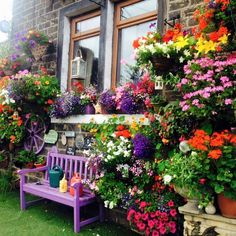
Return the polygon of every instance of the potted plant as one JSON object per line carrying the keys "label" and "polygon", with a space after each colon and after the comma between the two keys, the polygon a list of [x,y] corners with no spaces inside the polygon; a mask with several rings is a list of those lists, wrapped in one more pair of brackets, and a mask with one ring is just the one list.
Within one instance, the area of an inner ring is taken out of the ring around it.
{"label": "potted plant", "polygon": [[37,61],[46,53],[48,46],[51,41],[48,38],[44,33],[33,30],[31,30],[24,34],[19,37],[18,38],[18,34],[16,38],[18,41],[18,43],[16,47],[23,51],[25,54],[31,57],[35,57],[33,58]]}
{"label": "potted plant", "polygon": [[36,168],[42,167],[46,165],[46,163],[45,156],[41,155],[39,156],[38,156],[36,161],[34,165]]}
{"label": "potted plant", "polygon": [[99,102],[101,106],[101,110],[102,114],[111,114],[116,112],[116,108],[115,93],[112,91],[110,90],[106,90],[102,92],[99,98]]}
{"label": "potted plant", "polygon": [[15,157],[14,160],[15,165],[20,168],[33,168],[34,166],[34,164],[37,159],[37,157],[35,153],[31,151],[24,150],[20,150]]}

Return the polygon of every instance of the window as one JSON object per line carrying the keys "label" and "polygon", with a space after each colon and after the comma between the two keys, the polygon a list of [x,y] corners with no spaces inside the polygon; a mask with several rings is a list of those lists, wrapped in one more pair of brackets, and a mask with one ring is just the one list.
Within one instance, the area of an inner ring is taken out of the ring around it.
{"label": "window", "polygon": [[94,12],[89,14],[88,14],[73,19],[71,23],[71,30],[70,53],[70,63],[69,78],[68,88],[71,88],[74,81],[79,81],[85,86],[89,86],[90,84],[97,85],[98,81],[98,68],[99,52],[100,30],[100,12]]}
{"label": "window", "polygon": [[[148,30],[151,23],[156,23],[157,19],[157,0],[147,0],[143,1],[137,0],[130,0],[117,4],[115,8],[115,18],[114,41],[113,61],[112,72],[112,85],[113,87],[119,84],[123,84],[130,80],[130,74],[129,70],[125,64],[133,65],[135,61],[133,54],[133,50],[132,45],[133,40],[140,36],[145,35]],[[120,62],[123,61],[123,63]]]}

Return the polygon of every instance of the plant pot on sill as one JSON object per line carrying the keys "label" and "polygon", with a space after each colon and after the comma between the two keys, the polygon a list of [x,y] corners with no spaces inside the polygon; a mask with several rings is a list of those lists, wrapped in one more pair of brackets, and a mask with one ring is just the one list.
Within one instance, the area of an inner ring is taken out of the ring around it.
{"label": "plant pot on sill", "polygon": [[95,109],[92,103],[88,104],[85,106],[85,114],[95,114]]}
{"label": "plant pot on sill", "polygon": [[222,215],[228,218],[231,218],[236,219],[236,200],[231,199],[224,196],[224,193],[220,193],[222,194],[218,194],[217,197],[218,205],[220,209]]}

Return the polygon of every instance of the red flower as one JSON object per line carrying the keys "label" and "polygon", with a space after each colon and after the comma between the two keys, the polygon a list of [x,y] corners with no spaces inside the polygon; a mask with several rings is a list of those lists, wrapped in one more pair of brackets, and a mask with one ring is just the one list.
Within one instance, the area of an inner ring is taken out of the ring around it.
{"label": "red flower", "polygon": [[199,183],[203,185],[205,184],[206,180],[205,178],[201,178],[200,180],[199,178]]}
{"label": "red flower", "polygon": [[160,235],[158,231],[154,230],[153,229],[152,236],[159,236]]}
{"label": "red flower", "polygon": [[52,99],[48,99],[47,104],[52,105],[54,103]]}
{"label": "red flower", "polygon": [[173,207],[174,205],[174,203],[171,199],[168,203],[168,204],[169,207]]}
{"label": "red flower", "polygon": [[137,226],[140,231],[144,231],[146,226],[145,225],[145,224],[141,222],[137,224]]}
{"label": "red flower", "polygon": [[125,129],[126,128],[122,125],[118,125],[116,129],[119,131],[121,131]]}
{"label": "red flower", "polygon": [[141,213],[140,212],[136,212],[134,216],[135,219],[138,220],[141,218]]}
{"label": "red flower", "polygon": [[132,216],[136,213],[136,211],[132,209],[128,212],[127,219],[129,221],[130,221]]}
{"label": "red flower", "polygon": [[208,157],[213,159],[217,159],[220,158],[221,154],[222,156],[222,151],[219,149],[215,149],[217,150],[212,150],[208,153]]}
{"label": "red flower", "polygon": [[143,214],[142,215],[142,220],[146,221],[148,218],[149,214],[147,213]]}
{"label": "red flower", "polygon": [[218,32],[211,32],[209,35],[210,40],[214,41],[215,42],[219,39],[219,35]]}
{"label": "red flower", "polygon": [[152,229],[155,225],[155,224],[153,220],[149,220],[148,222],[148,226]]}
{"label": "red flower", "polygon": [[161,227],[160,229],[160,233],[164,235],[166,232],[166,228],[165,227]]}
{"label": "red flower", "polygon": [[174,217],[176,216],[177,212],[175,209],[173,209],[170,211],[170,215]]}
{"label": "red flower", "polygon": [[147,205],[148,204],[144,201],[143,200],[140,204],[140,208],[145,208]]}

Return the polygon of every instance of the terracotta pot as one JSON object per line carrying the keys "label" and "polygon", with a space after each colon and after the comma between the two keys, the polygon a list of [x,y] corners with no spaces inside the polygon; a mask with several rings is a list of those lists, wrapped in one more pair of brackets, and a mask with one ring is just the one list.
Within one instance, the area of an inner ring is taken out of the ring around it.
{"label": "terracotta pot", "polygon": [[235,200],[225,197],[223,193],[220,193],[222,194],[217,195],[218,204],[222,215],[229,218],[235,218],[236,220],[236,200]]}

